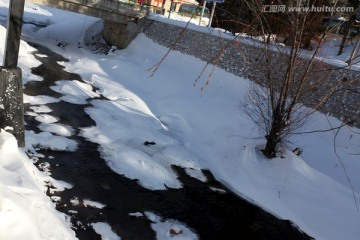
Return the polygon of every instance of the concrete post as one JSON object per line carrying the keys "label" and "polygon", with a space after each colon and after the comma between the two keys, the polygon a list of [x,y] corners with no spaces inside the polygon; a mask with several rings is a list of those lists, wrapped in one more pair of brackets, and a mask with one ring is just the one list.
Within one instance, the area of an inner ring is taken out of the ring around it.
{"label": "concrete post", "polygon": [[23,19],[24,7],[25,0],[10,0],[9,6],[9,10],[7,26],[7,33],[4,58],[3,65],[6,68],[13,68],[17,67],[19,50]]}
{"label": "concrete post", "polygon": [[7,128],[17,138],[19,148],[25,146],[24,129],[24,114],[23,95],[22,76],[21,69],[17,67],[19,50],[23,19],[24,6],[25,0],[10,0],[8,21],[5,51],[3,65],[0,69],[0,128],[4,129]]}
{"label": "concrete post", "polygon": [[23,97],[22,76],[21,69],[17,67],[15,68],[4,68],[0,69],[0,128],[4,129],[7,127],[11,133],[15,136],[18,142],[18,146],[22,148],[25,144],[24,129],[24,114]]}

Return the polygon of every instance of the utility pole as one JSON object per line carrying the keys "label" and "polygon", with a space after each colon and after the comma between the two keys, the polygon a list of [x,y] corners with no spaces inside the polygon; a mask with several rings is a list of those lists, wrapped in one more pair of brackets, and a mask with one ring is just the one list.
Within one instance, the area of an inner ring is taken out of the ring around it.
{"label": "utility pole", "polygon": [[0,67],[0,128],[3,129],[7,128],[17,139],[19,148],[25,146],[24,125],[24,114],[23,95],[22,76],[21,69],[17,66],[23,20],[24,6],[25,0],[10,0],[9,7],[5,50],[3,62],[3,66]]}

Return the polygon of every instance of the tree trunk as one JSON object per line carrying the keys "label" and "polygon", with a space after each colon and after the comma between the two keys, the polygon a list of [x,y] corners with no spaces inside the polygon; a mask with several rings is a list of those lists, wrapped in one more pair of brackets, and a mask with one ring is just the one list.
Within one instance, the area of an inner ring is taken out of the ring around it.
{"label": "tree trunk", "polygon": [[263,154],[268,158],[272,158],[276,157],[276,153],[278,148],[278,145],[281,141],[281,137],[280,133],[284,130],[284,125],[280,119],[281,119],[281,117],[275,113],[271,128],[269,135],[266,136],[267,141],[266,144],[264,151],[263,149]]}
{"label": "tree trunk", "polygon": [[268,34],[266,42],[268,44],[272,43],[271,42],[271,33],[268,33]]}
{"label": "tree trunk", "polygon": [[354,47],[350,57],[347,62],[349,66],[352,66],[353,62],[353,60],[357,57],[358,57],[359,50],[360,46],[360,38],[358,38],[356,43],[355,47]]}
{"label": "tree trunk", "polygon": [[343,50],[345,46],[346,40],[350,32],[351,27],[354,20],[354,17],[351,17],[347,23],[345,25],[343,30],[340,29],[341,32],[342,30],[344,34],[340,45],[339,48],[338,54],[337,54],[338,56],[342,54],[343,52]]}

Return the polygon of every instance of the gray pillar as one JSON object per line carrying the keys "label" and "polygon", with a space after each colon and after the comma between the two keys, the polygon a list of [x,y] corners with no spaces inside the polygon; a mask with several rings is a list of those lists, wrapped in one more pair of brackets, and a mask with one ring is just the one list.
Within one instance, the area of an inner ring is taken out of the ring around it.
{"label": "gray pillar", "polygon": [[22,28],[24,5],[25,0],[11,0],[9,4],[9,10],[7,28],[7,33],[4,58],[3,66],[7,68],[12,68],[17,67],[20,42]]}
{"label": "gray pillar", "polygon": [[23,101],[22,78],[21,68],[15,67],[17,68],[4,68],[0,69],[0,128],[5,129],[5,127],[9,127],[12,129],[7,131],[11,132],[15,136],[18,142],[18,146],[22,148],[25,144],[24,129],[24,108]]}
{"label": "gray pillar", "polygon": [[17,138],[19,148],[25,146],[24,131],[24,109],[23,100],[22,77],[21,69],[17,67],[19,50],[23,19],[24,6],[25,0],[10,0],[9,7],[6,42],[3,65],[0,69],[0,128],[4,128],[8,127],[9,131]]}

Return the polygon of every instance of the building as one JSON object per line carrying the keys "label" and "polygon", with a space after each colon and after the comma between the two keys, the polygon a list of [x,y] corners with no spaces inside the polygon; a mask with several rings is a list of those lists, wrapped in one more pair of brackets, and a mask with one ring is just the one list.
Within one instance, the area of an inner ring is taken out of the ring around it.
{"label": "building", "polygon": [[164,8],[164,12],[168,12],[171,8],[171,11],[176,11],[176,13],[179,9],[181,4],[187,4],[198,5],[199,3],[195,0],[150,0],[150,5],[153,6],[154,9],[161,10],[159,9],[163,10]]}

